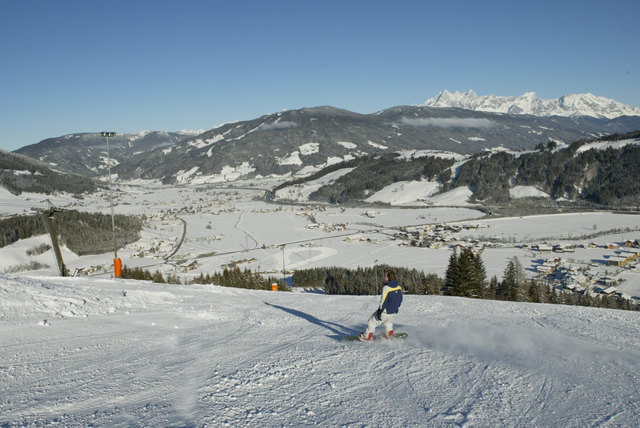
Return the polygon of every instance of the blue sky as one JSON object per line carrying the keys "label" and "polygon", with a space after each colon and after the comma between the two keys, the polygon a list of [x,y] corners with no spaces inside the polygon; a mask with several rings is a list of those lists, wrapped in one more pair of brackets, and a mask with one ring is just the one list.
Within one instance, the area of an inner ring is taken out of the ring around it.
{"label": "blue sky", "polygon": [[76,132],[207,129],[224,122],[251,119],[281,110],[328,105],[368,114],[392,106],[422,103],[445,89],[462,92],[472,89],[480,95],[518,95],[533,90],[542,98],[556,98],[565,94],[588,92],[640,107],[640,3],[636,1],[392,1],[200,1],[190,0],[174,1],[66,1],[1,0],[0,15],[0,149],[13,150],[49,138]]}

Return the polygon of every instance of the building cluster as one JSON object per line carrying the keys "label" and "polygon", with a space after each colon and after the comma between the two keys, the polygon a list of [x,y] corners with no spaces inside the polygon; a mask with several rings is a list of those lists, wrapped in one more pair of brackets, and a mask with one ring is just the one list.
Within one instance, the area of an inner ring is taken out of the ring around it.
{"label": "building cluster", "polygon": [[625,267],[629,265],[636,264],[640,258],[640,243],[637,239],[634,242],[628,241],[625,242],[624,246],[620,248],[616,254],[608,257],[607,264],[613,266]]}
{"label": "building cluster", "polygon": [[372,243],[376,243],[377,239],[360,235],[355,235],[345,238],[345,242],[351,242],[349,243],[357,242]]}
{"label": "building cluster", "polygon": [[[418,247],[434,248],[435,249],[449,245],[454,241],[458,241],[452,235],[465,231],[474,231],[480,228],[487,227],[487,225],[461,224],[454,224],[440,223],[442,224],[427,225],[413,231],[403,231],[397,234],[396,237],[410,243],[411,246]],[[480,245],[480,241],[476,239],[472,239],[467,242],[467,246],[471,247]],[[486,243],[481,246],[487,246]]]}
{"label": "building cluster", "polygon": [[239,265],[244,264],[252,263],[256,261],[256,259],[254,258],[245,258],[243,259],[237,259],[221,265],[221,269],[225,269],[232,270],[238,267]]}
{"label": "building cluster", "polygon": [[[593,297],[609,296],[628,299],[634,301],[634,297],[618,290],[617,286],[622,280],[596,270],[592,271],[589,266],[580,266],[565,260],[559,256],[552,256],[544,259],[534,267],[538,276],[554,283],[558,288],[582,294],[589,292]],[[627,241],[621,246],[614,244],[610,244],[598,246],[595,244],[579,245],[583,248],[602,248],[616,251],[612,254],[605,255],[606,266],[624,267],[628,268],[635,267],[640,259],[640,241]],[[572,251],[574,249],[542,244],[531,248],[541,252],[552,252],[556,253]]]}
{"label": "building cluster", "polygon": [[144,258],[149,257],[158,258],[163,258],[175,245],[177,241],[176,237],[171,239],[155,239],[148,242],[136,243],[129,246],[132,252],[131,255],[132,258]]}
{"label": "building cluster", "polygon": [[322,230],[326,232],[346,231],[348,225],[344,223],[310,223],[305,227],[310,230]]}

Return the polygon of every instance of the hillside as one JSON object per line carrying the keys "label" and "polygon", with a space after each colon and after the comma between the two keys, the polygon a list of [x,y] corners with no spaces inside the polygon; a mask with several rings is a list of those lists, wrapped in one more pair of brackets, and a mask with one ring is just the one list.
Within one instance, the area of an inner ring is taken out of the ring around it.
{"label": "hillside", "polygon": [[[54,217],[61,245],[67,246],[70,250],[79,255],[94,254],[99,254],[107,252],[113,249],[115,244],[119,249],[139,239],[141,230],[143,226],[143,220],[137,216],[114,215],[113,221],[116,232],[115,242],[112,238],[112,216],[100,213],[90,213],[73,210],[61,210],[55,212]],[[2,234],[0,238],[0,248],[21,240],[48,233],[44,222],[39,214],[12,216],[6,219],[0,219],[0,230]]]}
{"label": "hillside", "polygon": [[56,192],[64,192],[78,194],[95,191],[97,187],[94,182],[74,173],[56,170],[50,165],[25,156],[0,150],[0,185],[15,195],[25,192],[48,194]]}
{"label": "hillside", "polygon": [[[497,148],[528,150],[551,141],[563,143],[615,133],[624,133],[640,129],[640,117],[623,116],[612,119],[588,117],[544,117],[478,112],[463,109],[420,106],[402,106],[390,108],[373,114],[361,114],[325,106],[279,112],[251,120],[225,124],[198,135],[167,133],[121,134],[111,139],[112,170],[119,178],[159,180],[166,184],[196,184],[226,182],[244,178],[293,175],[304,176],[336,163],[364,156],[407,150],[441,150],[465,154],[474,154]],[[106,141],[98,133],[67,135],[22,148],[18,152],[59,166],[87,176],[104,176],[106,167]]]}
{"label": "hillside", "polygon": [[241,290],[214,286],[171,286],[131,281],[12,277],[0,273],[0,302],[5,309],[0,316],[0,357],[6,376],[0,377],[0,422],[5,426],[59,424],[69,426],[325,426],[558,426],[577,427],[638,425],[640,354],[638,313],[520,303],[491,302],[432,296],[405,296],[395,330],[409,332],[409,339],[368,343],[340,341],[340,336],[359,332],[379,299],[375,296],[359,297]]}
{"label": "hillside", "polygon": [[[463,157],[453,153],[429,151],[412,151],[381,156],[370,156],[334,165],[311,176],[284,183],[275,188],[276,196],[281,199],[308,200],[333,203],[362,202],[392,202],[397,205],[425,202],[436,203],[439,194],[468,189],[470,201],[492,204],[510,204],[523,196],[543,198],[553,201],[564,200],[585,204],[615,206],[636,206],[640,204],[640,178],[637,166],[640,162],[640,136],[638,132],[606,137],[596,140],[580,140],[568,146],[555,143],[539,144],[535,150],[517,152],[500,150]],[[534,193],[524,194],[518,192],[524,188],[536,189]],[[304,186],[313,190],[304,192]],[[338,176],[335,171],[344,171]]]}
{"label": "hillside", "polygon": [[[98,132],[92,133],[80,133],[45,139],[36,144],[25,146],[15,152],[56,166],[61,169],[73,172],[88,177],[107,176],[107,154],[106,139]],[[109,139],[112,168],[116,167],[120,162],[136,155],[152,152],[153,150],[167,148],[194,134],[188,133],[182,133],[158,131],[144,131],[134,134],[117,134]]]}

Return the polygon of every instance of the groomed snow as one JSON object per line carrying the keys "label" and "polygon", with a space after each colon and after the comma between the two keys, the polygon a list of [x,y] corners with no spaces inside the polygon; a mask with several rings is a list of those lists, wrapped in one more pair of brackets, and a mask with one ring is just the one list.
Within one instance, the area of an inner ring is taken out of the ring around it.
{"label": "groomed snow", "polygon": [[537,187],[533,186],[515,186],[509,189],[509,193],[510,197],[516,199],[530,197],[539,197],[550,198],[550,196],[546,193]]}
{"label": "groomed snow", "polygon": [[343,168],[327,174],[317,179],[298,185],[291,185],[278,190],[276,193],[276,199],[282,199],[303,202],[309,202],[309,195],[322,187],[335,181],[342,176],[347,174],[355,168]]}
{"label": "groomed snow", "polygon": [[392,205],[414,205],[421,200],[425,200],[438,191],[441,186],[436,182],[423,181],[406,181],[394,183],[384,188],[370,196],[364,201],[369,203],[378,202],[388,203]]}
{"label": "groomed snow", "polygon": [[327,296],[322,294],[254,291],[210,286],[161,285],[134,281],[89,278],[18,277],[0,274],[0,425],[5,426],[249,426],[253,427],[352,426],[426,427],[473,426],[560,426],[564,427],[637,426],[640,422],[640,330],[638,313],[565,306],[485,301],[446,297],[406,295],[394,329],[409,333],[408,339],[383,340],[370,343],[340,341],[343,334],[357,334],[376,305],[379,297]]}

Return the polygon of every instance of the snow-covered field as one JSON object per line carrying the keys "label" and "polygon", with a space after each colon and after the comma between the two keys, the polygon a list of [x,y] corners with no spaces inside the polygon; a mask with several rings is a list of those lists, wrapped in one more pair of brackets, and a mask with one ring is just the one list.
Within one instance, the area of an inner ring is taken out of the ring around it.
{"label": "snow-covered field", "polygon": [[342,335],[358,333],[377,303],[377,297],[329,296],[311,293],[265,292],[207,286],[162,285],[124,280],[88,278],[18,277],[0,274],[0,425],[5,426],[326,426],[552,426],[575,427],[640,425],[640,327],[638,313],[565,306],[485,301],[433,296],[406,296],[395,329],[408,332],[409,338],[362,343],[340,341]]}
{"label": "snow-covered field", "polygon": [[[640,298],[640,272],[635,268],[618,269],[607,265],[607,259],[620,253],[621,248],[609,249],[603,246],[611,244],[617,247],[626,241],[640,239],[639,215],[600,212],[487,219],[467,201],[467,188],[437,196],[446,200],[446,206],[428,206],[413,208],[344,208],[328,206],[292,205],[265,202],[262,198],[264,192],[257,183],[247,182],[228,186],[162,186],[156,183],[121,184],[118,188],[115,211],[119,214],[143,214],[148,217],[141,239],[118,252],[124,264],[178,275],[185,281],[199,274],[220,271],[226,266],[237,266],[281,278],[283,268],[289,272],[296,269],[330,266],[354,267],[384,264],[409,267],[443,276],[454,244],[476,241],[488,245],[481,254],[489,277],[495,275],[500,279],[509,261],[517,256],[531,277],[544,258],[559,258],[596,273],[625,279],[617,288],[628,295]],[[59,207],[109,213],[108,194],[101,193],[79,200],[63,195],[52,197],[30,194],[18,196],[0,193],[1,215],[28,212],[33,207],[47,207],[46,198]],[[24,274],[56,275],[57,267],[52,250],[37,256],[28,256],[26,251],[49,241],[45,235],[21,241],[0,249],[0,272],[16,272],[35,263],[48,267]],[[394,237],[401,227],[409,231],[418,231],[437,224],[471,225],[475,228],[448,234],[450,243],[439,248],[407,247],[407,242]],[[63,247],[63,259],[70,271],[111,277],[113,253],[80,257]],[[542,253],[532,250],[531,246],[542,243],[578,246],[571,254]],[[186,224],[185,241],[169,261],[164,259],[178,244],[185,230],[181,218]],[[410,184],[398,195],[419,194],[420,190],[416,184]],[[597,248],[580,248],[588,244],[596,244]],[[273,183],[259,183],[269,189]]]}

